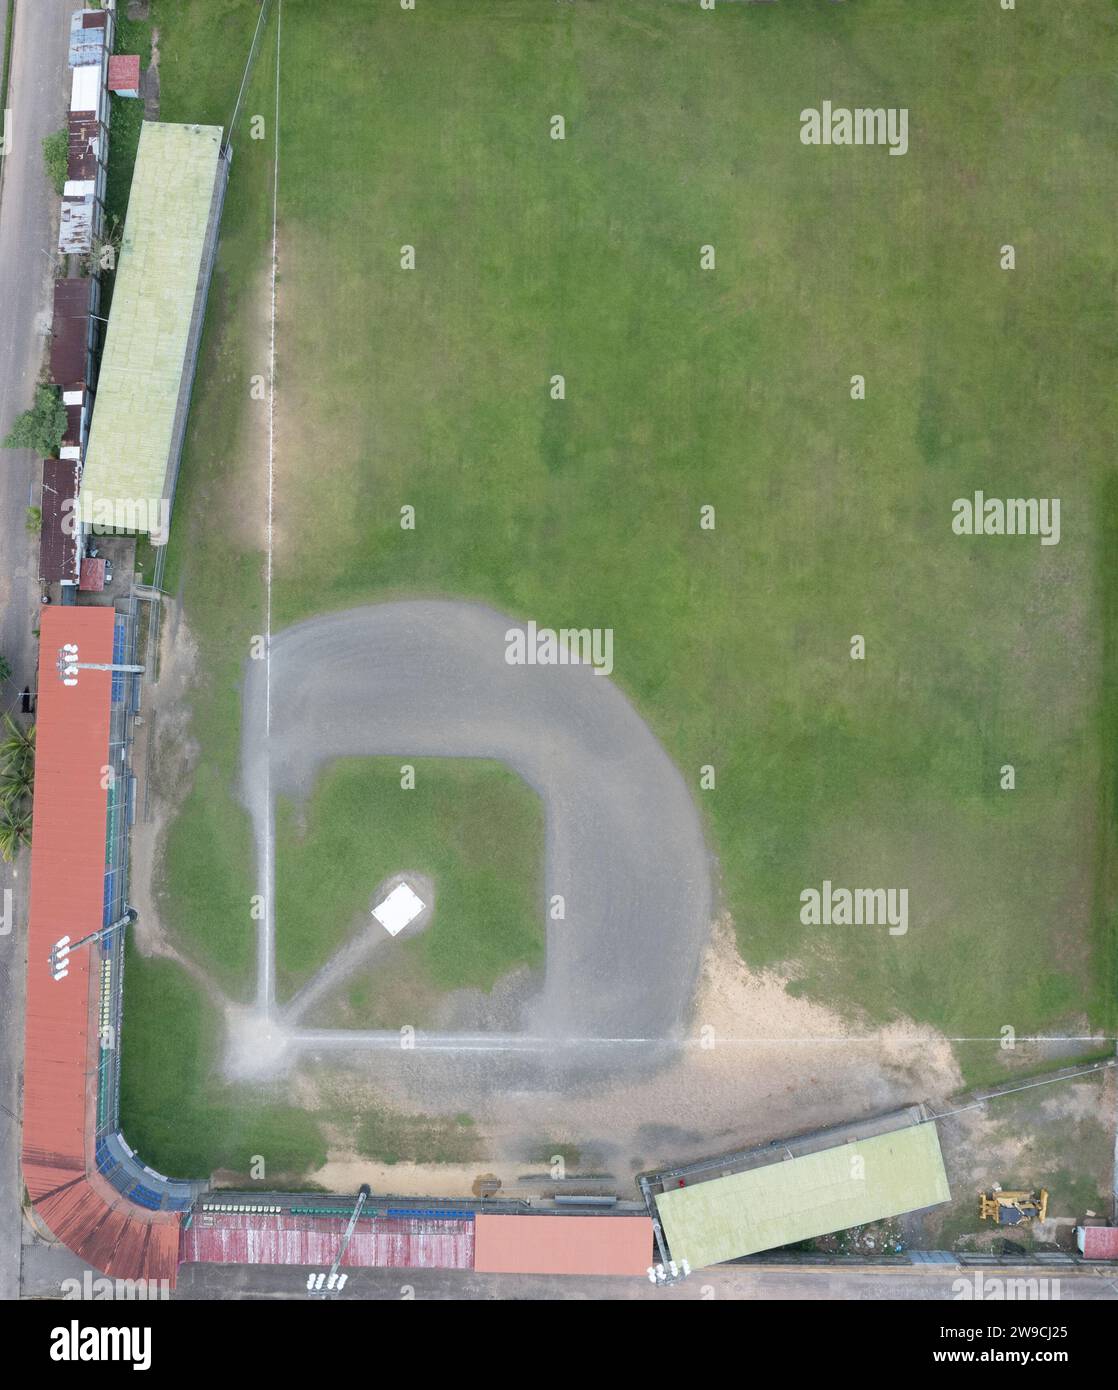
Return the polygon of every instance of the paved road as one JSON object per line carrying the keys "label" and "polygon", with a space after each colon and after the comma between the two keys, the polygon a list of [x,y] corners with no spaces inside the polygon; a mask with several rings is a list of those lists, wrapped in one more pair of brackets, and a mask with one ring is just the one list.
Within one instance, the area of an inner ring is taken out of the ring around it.
{"label": "paved road", "polygon": [[[62,125],[68,102],[67,50],[70,15],[76,0],[17,0],[10,95],[12,147],[4,159],[0,201],[0,438],[7,435],[14,417],[30,405],[45,355],[50,326],[53,259],[58,215],[57,200],[42,171],[42,137]],[[17,1296],[20,1240],[18,1138],[19,1090],[22,1053],[26,931],[26,858],[12,866],[0,865],[0,893],[11,889],[13,930],[0,941],[0,1300]],[[0,688],[0,709],[18,708],[18,695],[26,683],[34,687],[35,644],[31,633],[38,620],[37,548],[26,532],[25,517],[40,462],[31,453],[0,451],[0,649],[13,668],[12,678]]]}
{"label": "paved road", "polygon": [[[749,1300],[953,1301],[961,1292],[956,1281],[965,1280],[973,1292],[974,1271],[947,1267],[943,1271],[926,1268],[871,1269],[739,1267],[705,1269],[668,1288],[655,1287],[642,1279],[485,1275],[469,1271],[407,1270],[353,1270],[341,1298],[373,1300],[427,1299],[438,1300],[658,1300],[662,1301]],[[184,1299],[305,1297],[306,1270],[271,1266],[183,1265],[175,1297]],[[1118,1296],[1114,1278],[1094,1272],[1073,1274],[1066,1269],[1021,1268],[981,1271],[985,1277],[1059,1278],[1061,1300],[1114,1301]]]}
{"label": "paved road", "polygon": [[[927,1301],[953,1300],[961,1293],[956,1281],[965,1279],[973,1293],[975,1270],[946,1266],[920,1266],[884,1268],[784,1267],[757,1265],[718,1267],[695,1272],[687,1279],[665,1289],[634,1278],[488,1275],[467,1271],[382,1269],[348,1270],[349,1280],[340,1298],[363,1300],[538,1300],[557,1301],[657,1299],[663,1301],[790,1299],[794,1300]],[[290,1266],[188,1264],[180,1266],[176,1300],[304,1299],[307,1270]],[[1118,1277],[1111,1271],[1062,1268],[1018,1267],[977,1271],[985,1278],[1059,1278],[1060,1300],[1118,1301]],[[86,1266],[63,1247],[38,1245],[24,1255],[23,1297],[44,1297],[59,1294],[64,1279],[82,1278]]]}
{"label": "paved road", "polygon": [[[542,798],[546,817],[545,892],[565,898],[565,920],[548,922],[547,962],[542,992],[521,1021],[529,1033],[560,1038],[668,1037],[680,1027],[691,994],[712,911],[711,867],[695,804],[679,772],[617,685],[588,666],[511,666],[504,660],[510,619],[477,604],[426,601],[376,605],[315,619],[277,634],[271,643],[271,735],[266,737],[268,675],[264,661],[250,661],[245,686],[244,789],[263,865],[269,854],[274,795],[303,796],[324,761],[348,755],[492,758],[513,768]],[[258,1003],[272,999],[271,923],[262,923]]]}

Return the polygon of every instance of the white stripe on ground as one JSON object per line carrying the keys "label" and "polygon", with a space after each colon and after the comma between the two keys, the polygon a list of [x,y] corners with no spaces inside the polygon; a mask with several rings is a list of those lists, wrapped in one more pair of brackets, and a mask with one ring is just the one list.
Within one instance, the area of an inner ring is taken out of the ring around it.
{"label": "white stripe on ground", "polygon": [[[282,30],[282,0],[277,5],[277,31],[275,85],[273,198],[271,266],[271,306],[269,380],[265,647],[265,731],[270,735],[271,721],[271,653],[274,513],[274,467],[277,274],[278,264],[278,189],[280,146],[280,65]],[[258,972],[257,1005],[262,1014],[271,1015],[275,1006],[275,959],[273,907],[275,886],[273,805],[270,764],[264,769],[267,782],[267,823],[264,837],[263,870],[264,911],[258,930]]]}

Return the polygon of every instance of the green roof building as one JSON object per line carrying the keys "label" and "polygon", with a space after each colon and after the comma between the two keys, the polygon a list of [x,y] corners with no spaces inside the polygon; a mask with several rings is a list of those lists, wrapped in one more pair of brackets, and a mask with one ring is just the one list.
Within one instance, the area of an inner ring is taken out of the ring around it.
{"label": "green roof building", "polygon": [[757,1168],[660,1192],[654,1200],[673,1260],[699,1268],[950,1201],[950,1195],[935,1123],[924,1123]]}
{"label": "green roof building", "polygon": [[141,132],[81,486],[80,503],[82,522],[96,530],[148,532],[157,543],[165,540],[181,450],[228,172],[220,127],[144,122]]}

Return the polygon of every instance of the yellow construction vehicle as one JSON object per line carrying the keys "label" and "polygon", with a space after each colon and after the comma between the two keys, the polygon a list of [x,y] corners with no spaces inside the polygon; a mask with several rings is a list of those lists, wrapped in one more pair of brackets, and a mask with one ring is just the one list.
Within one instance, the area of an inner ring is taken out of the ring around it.
{"label": "yellow construction vehicle", "polygon": [[1042,1222],[1046,1219],[1048,1196],[1048,1189],[1041,1189],[1038,1193],[1030,1191],[1006,1191],[996,1185],[987,1193],[980,1193],[980,1219],[985,1220],[989,1219],[1001,1226],[1014,1226],[1038,1220]]}

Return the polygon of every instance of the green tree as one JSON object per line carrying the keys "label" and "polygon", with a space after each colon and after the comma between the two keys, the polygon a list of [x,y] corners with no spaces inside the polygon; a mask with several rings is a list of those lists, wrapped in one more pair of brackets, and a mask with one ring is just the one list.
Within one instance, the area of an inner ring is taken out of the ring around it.
{"label": "green tree", "polygon": [[0,781],[0,805],[11,810],[22,809],[25,801],[32,796],[33,788],[33,761],[13,764],[5,773]]}
{"label": "green tree", "polygon": [[3,717],[7,735],[0,744],[0,856],[9,861],[21,846],[30,842],[32,816],[30,803],[33,791],[35,734],[34,725],[24,729],[6,712]]}
{"label": "green tree", "polygon": [[45,170],[57,194],[62,196],[67,178],[68,168],[68,132],[65,127],[45,137],[42,142],[42,150]]}
{"label": "green tree", "polygon": [[0,809],[0,855],[6,862],[10,862],[22,847],[30,844],[32,820],[30,809],[25,805],[16,806],[2,805]]}
{"label": "green tree", "polygon": [[0,654],[0,684],[10,678],[12,670],[10,663],[6,657]]}
{"label": "green tree", "polygon": [[36,390],[34,406],[17,417],[8,436],[3,441],[3,447],[19,449],[31,449],[43,457],[57,457],[67,426],[67,413],[59,389],[40,385]]}
{"label": "green tree", "polygon": [[32,725],[25,729],[16,722],[10,713],[5,712],[3,719],[7,735],[0,744],[0,768],[5,773],[10,773],[17,769],[33,765],[35,745],[35,726]]}
{"label": "green tree", "polygon": [[33,535],[37,535],[41,534],[42,526],[42,511],[40,507],[36,506],[29,506],[27,509],[25,525],[28,532]]}

